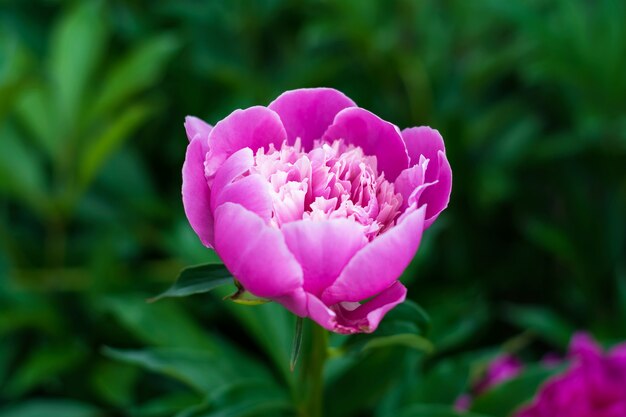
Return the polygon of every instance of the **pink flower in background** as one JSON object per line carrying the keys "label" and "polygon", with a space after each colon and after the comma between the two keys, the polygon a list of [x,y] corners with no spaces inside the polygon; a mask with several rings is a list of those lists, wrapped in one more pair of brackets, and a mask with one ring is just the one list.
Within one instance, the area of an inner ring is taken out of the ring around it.
{"label": "pink flower in background", "polygon": [[316,88],[286,91],[267,107],[258,106],[235,111],[212,127],[199,119],[188,116],[185,126],[190,141],[184,163],[182,192],[185,211],[191,226],[205,245],[214,248],[234,277],[252,294],[279,302],[295,314],[313,319],[326,329],[341,333],[372,332],[387,312],[406,298],[406,288],[397,280],[417,251],[423,232],[447,206],[451,189],[451,170],[446,158],[443,140],[437,131],[427,127],[399,130],[396,126],[357,106],[347,97],[334,89]]}
{"label": "pink flower in background", "polygon": [[520,374],[523,369],[523,366],[519,359],[512,355],[508,354],[503,354],[490,362],[484,376],[474,387],[473,392],[478,395],[486,391],[492,387],[514,378]]}
{"label": "pink flower in background", "polygon": [[488,364],[484,374],[471,388],[471,395],[466,393],[458,397],[455,403],[455,409],[459,411],[465,411],[469,409],[473,401],[473,397],[481,394],[493,387],[516,377],[523,371],[524,367],[520,360],[515,356],[508,354],[504,354],[497,357]]}
{"label": "pink flower in background", "polygon": [[516,414],[516,417],[622,417],[626,416],[626,343],[616,346],[606,354],[588,334],[578,333],[573,337],[570,347],[570,359],[572,363],[570,367],[565,373],[550,380],[542,387],[531,405]]}

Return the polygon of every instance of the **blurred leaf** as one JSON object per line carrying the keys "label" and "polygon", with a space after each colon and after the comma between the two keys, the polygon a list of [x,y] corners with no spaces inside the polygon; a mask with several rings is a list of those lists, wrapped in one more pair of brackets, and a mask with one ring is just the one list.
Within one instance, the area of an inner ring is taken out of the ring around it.
{"label": "blurred leaf", "polygon": [[563,350],[567,348],[571,336],[577,329],[573,325],[546,308],[540,307],[510,305],[504,310],[506,320],[522,329],[531,331],[539,336],[544,340]]}
{"label": "blurred leaf", "polygon": [[184,392],[177,392],[169,394],[162,395],[146,402],[135,408],[137,417],[170,417],[174,415],[179,416],[178,412],[182,410],[198,409],[198,404],[202,401],[202,396],[196,393]]}
{"label": "blurred leaf", "polygon": [[79,171],[80,185],[84,188],[88,186],[103,164],[109,157],[122,143],[126,139],[142,124],[149,115],[152,109],[149,105],[144,103],[134,105],[126,109],[97,136],[92,140],[84,141],[85,150],[79,164]]}
{"label": "blurred leaf", "polygon": [[126,56],[119,61],[108,73],[102,85],[101,92],[96,101],[92,113],[95,118],[107,113],[129,100],[132,96],[153,85],[159,78],[165,66],[173,54],[179,48],[180,43],[174,35],[165,33],[154,37],[138,45]]}
{"label": "blurred leaf", "polygon": [[396,334],[391,336],[381,337],[376,337],[368,341],[365,345],[362,350],[367,351],[373,349],[385,348],[391,346],[403,346],[427,353],[431,353],[434,351],[434,347],[428,339],[415,334],[408,334]]}
{"label": "blurred leaf", "polygon": [[11,376],[1,394],[10,397],[17,397],[37,387],[46,382],[59,377],[62,373],[67,371],[73,367],[85,357],[85,351],[79,346],[71,344],[60,346],[47,346],[36,349],[19,367]]}
{"label": "blurred leaf", "polygon": [[24,89],[21,95],[17,100],[16,109],[23,125],[37,144],[40,150],[44,151],[48,157],[55,158],[62,152],[63,146],[60,142],[63,138],[59,133],[59,121],[53,110],[54,106],[51,100],[49,92],[42,84],[35,84]]}
{"label": "blurred leaf", "polygon": [[0,126],[0,137],[2,137],[2,152],[0,152],[0,192],[4,191],[12,196],[17,198],[32,208],[34,212],[41,213],[45,202],[44,179],[44,174],[37,156],[32,149],[29,150],[27,146],[12,128],[11,130],[8,125]]}
{"label": "blurred leaf", "polygon": [[116,362],[108,361],[100,363],[94,367],[92,376],[91,383],[95,390],[102,399],[115,406],[125,408],[129,407],[133,402],[133,389],[138,377],[138,373],[136,368],[129,365]]}
{"label": "blurred leaf", "polygon": [[213,351],[218,348],[218,342],[204,331],[190,315],[177,304],[172,302],[166,302],[151,304],[145,303],[145,298],[138,296],[127,295],[125,296],[109,297],[102,299],[102,308],[111,313],[135,336],[145,343],[160,346],[194,348]]}
{"label": "blurred leaf", "polygon": [[[396,387],[410,363],[409,359],[415,351],[403,347],[391,346],[385,349],[376,349],[370,350],[358,357],[352,356],[335,359],[331,362],[346,362],[347,366],[343,366],[341,372],[336,372],[333,378],[327,381],[325,388],[326,403],[331,405],[325,408],[329,417],[342,417],[357,416],[377,405],[385,395]],[[335,363],[329,363],[326,372],[332,367]]]}
{"label": "blurred leaf", "polygon": [[16,340],[6,339],[0,346],[0,387],[5,387],[5,379],[9,372],[11,367],[15,360],[16,355],[18,350]]}
{"label": "blurred leaf", "polygon": [[518,377],[507,381],[490,389],[473,400],[470,410],[473,412],[484,413],[499,417],[505,417],[510,415],[526,402],[533,398],[540,385],[550,377],[562,371],[562,367],[551,368],[547,368],[541,365],[531,367],[527,367]]}
{"label": "blurred leaf", "polygon": [[232,283],[234,280],[231,274],[223,264],[204,264],[186,268],[180,273],[175,283],[167,290],[163,293],[149,300],[151,302],[167,297],[182,297],[200,293],[208,292],[220,286]]}
{"label": "blurred leaf", "polygon": [[446,405],[428,404],[420,404],[408,407],[400,411],[401,412],[394,417],[492,417],[485,414],[479,414],[463,411],[456,411],[451,407]]}
{"label": "blurred leaf", "polygon": [[[275,367],[280,370],[284,380],[290,383],[294,382],[294,374],[289,369],[289,363],[295,316],[288,311],[281,305],[274,303],[269,303],[250,308],[233,303],[225,303],[224,305],[239,321],[249,336],[253,338],[273,362]],[[223,287],[215,290],[216,296],[223,296],[227,294],[227,290]]]}
{"label": "blurred leaf", "polygon": [[51,41],[50,72],[52,77],[57,107],[53,108],[58,111],[62,122],[66,124],[63,130],[67,135],[67,130],[80,113],[81,103],[88,88],[88,84],[91,80],[103,54],[106,45],[107,35],[107,29],[103,15],[104,11],[99,1],[77,2],[77,6],[66,14],[55,29]]}
{"label": "blurred leaf", "polygon": [[104,354],[112,358],[137,365],[151,371],[163,374],[178,380],[199,392],[207,394],[234,382],[246,380],[258,380],[272,386],[271,381],[266,373],[260,373],[258,368],[250,368],[243,372],[229,360],[218,353],[198,350],[179,348],[158,348],[130,351],[119,350],[105,347]]}
{"label": "blurred leaf", "polygon": [[31,399],[19,404],[0,409],[0,417],[41,417],[46,416],[79,417],[104,417],[103,413],[93,406],[85,403],[67,399]]}
{"label": "blurred leaf", "polygon": [[212,403],[211,412],[192,414],[196,417],[261,417],[270,415],[274,416],[283,415],[283,411],[293,411],[288,415],[294,415],[294,406],[284,390],[279,390],[274,387],[263,382],[258,381],[233,384],[218,394],[212,395]]}

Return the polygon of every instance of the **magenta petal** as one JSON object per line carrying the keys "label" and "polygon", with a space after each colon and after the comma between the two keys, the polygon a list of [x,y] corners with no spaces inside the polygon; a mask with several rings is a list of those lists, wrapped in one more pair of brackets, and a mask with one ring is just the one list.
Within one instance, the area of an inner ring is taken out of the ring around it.
{"label": "magenta petal", "polygon": [[400,209],[403,213],[409,205],[418,204],[420,197],[424,190],[433,185],[433,183],[425,183],[424,177],[429,161],[422,156],[422,160],[418,163],[402,171],[396,179],[394,183],[394,188],[396,192],[401,194],[402,198],[402,205]]}
{"label": "magenta petal", "polygon": [[226,202],[230,202],[238,204],[255,213],[268,222],[272,214],[272,202],[269,192],[269,186],[267,182],[258,175],[250,175],[240,178],[243,174],[247,173],[254,163],[252,152],[249,148],[244,148],[236,152],[228,158],[216,172],[211,189],[211,208],[213,211],[219,206]]}
{"label": "magenta petal", "polygon": [[319,297],[324,290],[335,281],[349,260],[367,243],[362,227],[350,219],[335,219],[324,221],[316,221],[304,220],[292,222],[283,225],[282,230],[287,246],[302,267],[304,276],[304,290]]}
{"label": "magenta petal", "polygon": [[338,113],[332,124],[323,135],[323,139],[328,142],[338,139],[343,139],[346,143],[360,146],[366,154],[377,156],[378,170],[384,172],[387,180],[393,182],[400,173],[409,166],[409,159],[406,148],[399,129],[394,125],[381,119],[372,113],[364,109],[355,107],[345,109]]}
{"label": "magenta petal", "polygon": [[346,266],[337,280],[323,292],[322,299],[327,305],[348,301],[354,302],[364,300],[377,294],[390,286],[397,280],[408,265],[417,251],[423,231],[425,208],[423,207],[404,215],[394,227],[376,238],[357,253]]}
{"label": "magenta petal", "polygon": [[205,166],[207,175],[211,176],[230,155],[243,148],[249,148],[254,152],[261,148],[266,148],[273,143],[278,149],[286,138],[286,133],[279,116],[273,111],[263,106],[256,106],[243,110],[236,110],[224,119],[217,123],[209,135],[209,151]]}
{"label": "magenta petal", "polygon": [[212,247],[213,243],[213,218],[210,205],[210,190],[204,174],[204,163],[205,155],[201,140],[192,140],[187,147],[186,155],[182,170],[182,197],[185,213],[192,228],[205,246]]}
{"label": "magenta petal", "polygon": [[439,151],[438,155],[439,173],[438,178],[434,184],[426,188],[420,196],[418,205],[427,205],[425,227],[428,228],[436,219],[441,212],[446,208],[449,203],[452,185],[452,172],[448,160],[443,152]]}
{"label": "magenta petal", "polygon": [[[196,140],[200,140],[203,144],[206,148],[208,144],[208,136],[212,129],[212,126],[200,119],[196,117],[192,116],[186,116],[184,124],[187,136],[189,141]],[[205,148],[205,152],[209,149]]]}
{"label": "magenta petal", "polygon": [[[402,131],[402,137],[405,143],[408,154],[410,158],[410,166],[414,165],[418,163],[421,155],[430,160],[434,165],[439,151],[445,152],[444,140],[438,131],[427,126],[421,126],[419,127],[407,128]],[[431,182],[437,179],[436,170],[431,169],[426,178],[426,182]],[[430,168],[437,168],[434,166]]]}
{"label": "magenta petal", "polygon": [[294,144],[295,140],[299,137],[305,150],[312,150],[314,140],[320,139],[339,111],[349,107],[356,107],[355,103],[341,92],[330,88],[312,88],[308,89],[299,89],[285,92],[272,102],[268,107],[278,113],[285,127],[287,133],[289,144]]}
{"label": "magenta petal", "polygon": [[426,188],[420,197],[418,205],[427,205],[426,220],[426,228],[430,226],[435,220],[441,211],[445,209],[449,202],[452,184],[452,174],[450,166],[445,153],[445,148],[443,139],[438,131],[429,127],[423,126],[403,130],[402,134],[412,165],[418,164],[421,156],[429,159],[428,168],[425,173],[425,183],[437,183]]}
{"label": "magenta petal", "polygon": [[308,309],[307,308],[307,294],[302,288],[298,288],[285,295],[273,298],[274,300],[282,305],[294,314],[301,317],[306,317]]}
{"label": "magenta petal", "polygon": [[390,310],[405,300],[407,290],[401,283],[395,282],[389,287],[364,304],[353,306],[348,306],[340,304],[335,305],[332,309],[326,306],[321,300],[310,294],[308,300],[308,313],[310,318],[328,330],[340,333],[349,334],[363,332],[371,332],[375,331],[385,314]]}
{"label": "magenta petal", "polygon": [[400,303],[404,302],[407,293],[407,289],[400,282],[396,281],[392,285],[370,300],[353,310],[340,307],[338,317],[339,324],[346,327],[358,328],[360,331],[369,333],[374,331],[386,313]]}
{"label": "magenta petal", "polygon": [[237,204],[231,203],[225,203],[215,209],[215,250],[234,277],[241,282],[246,289],[256,296],[270,298],[282,296],[291,292],[302,286],[302,270],[294,257],[289,251],[279,230],[268,225],[259,216]]}

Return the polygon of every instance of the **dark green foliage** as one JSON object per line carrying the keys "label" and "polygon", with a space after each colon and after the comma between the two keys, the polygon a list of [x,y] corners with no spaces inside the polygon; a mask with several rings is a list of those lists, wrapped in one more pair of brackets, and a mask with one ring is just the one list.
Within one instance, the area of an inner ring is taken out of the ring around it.
{"label": "dark green foliage", "polygon": [[[341,89],[363,107],[402,127],[429,124],[442,132],[455,176],[451,206],[425,234],[418,256],[403,276],[411,298],[429,312],[404,315],[408,305],[389,314],[376,335],[333,336],[326,374],[327,416],[456,416],[451,404],[478,378],[488,359],[505,350],[535,362],[547,351],[563,352],[573,331],[586,328],[607,343],[626,339],[626,82],[626,6],[623,1],[461,0],[326,1],[322,0],[150,1],[33,1],[0,0],[0,416],[221,416],[293,415],[298,373],[288,370],[295,319],[275,303],[249,307],[221,300],[236,288],[217,288],[211,293],[147,304],[144,300],[170,286],[184,266],[219,262],[214,253],[202,246],[186,223],[180,199],[180,172],[187,143],[182,125],[185,114],[195,114],[213,124],[235,108],[267,103],[285,89],[323,85]],[[473,416],[502,417],[525,401],[546,375],[537,370],[477,399]],[[306,322],[302,349],[308,341]]]}

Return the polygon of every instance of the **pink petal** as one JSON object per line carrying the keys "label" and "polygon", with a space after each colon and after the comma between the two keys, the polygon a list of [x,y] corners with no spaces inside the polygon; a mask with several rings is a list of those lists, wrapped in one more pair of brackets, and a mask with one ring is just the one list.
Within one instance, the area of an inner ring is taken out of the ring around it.
{"label": "pink petal", "polygon": [[243,178],[238,178],[242,175],[247,172],[254,163],[252,152],[249,148],[243,148],[232,155],[217,169],[211,189],[211,209],[214,211],[218,207],[226,202],[236,203],[253,212],[258,215],[267,222],[270,220],[272,213],[272,201],[269,191],[269,183],[259,175],[250,175]]}
{"label": "pink petal", "polygon": [[418,249],[423,231],[425,208],[422,207],[410,213],[406,213],[393,228],[375,238],[355,255],[346,266],[337,280],[323,292],[322,299],[326,305],[330,305],[340,302],[350,301],[354,302],[364,300],[377,294],[392,285],[400,276],[412,259]]}
{"label": "pink petal", "polygon": [[205,166],[207,175],[212,176],[223,162],[231,155],[240,149],[248,147],[254,152],[261,148],[266,148],[273,143],[278,149],[286,138],[286,133],[279,116],[273,111],[263,106],[257,106],[242,110],[236,110],[224,119],[217,123],[210,133],[209,138],[209,150]]}
{"label": "pink petal", "polygon": [[347,308],[338,303],[332,310],[314,296],[309,293],[308,306],[309,317],[325,328],[334,332],[347,334],[363,332],[369,333],[375,331],[385,314],[390,310],[405,300],[407,291],[405,287],[399,282],[395,282],[388,288],[383,291],[367,302],[354,308]]}
{"label": "pink petal", "polygon": [[[184,124],[187,136],[189,141],[196,140],[200,140],[203,144],[206,148],[208,145],[208,136],[212,129],[212,126],[200,119],[196,117],[192,116],[186,116]],[[209,149],[205,148],[205,152]]]}
{"label": "pink petal", "polygon": [[330,142],[337,139],[343,139],[346,143],[360,146],[366,154],[377,156],[378,170],[384,172],[387,180],[393,182],[401,171],[409,167],[409,157],[399,129],[394,125],[381,119],[369,111],[357,107],[344,109],[337,114],[332,124],[323,135],[323,140]]}
{"label": "pink petal", "polygon": [[268,225],[259,216],[237,204],[231,203],[225,203],[215,209],[215,250],[234,277],[241,282],[246,289],[256,296],[270,298],[285,295],[302,286],[302,270],[294,257],[289,251],[279,230]]}
{"label": "pink petal", "polygon": [[433,183],[425,183],[424,179],[429,162],[427,159],[422,156],[420,162],[402,171],[396,179],[394,183],[394,188],[395,192],[400,193],[402,197],[402,205],[399,209],[403,212],[407,207],[414,204],[418,204],[421,194],[429,187],[433,186]]}
{"label": "pink petal", "polygon": [[421,155],[430,160],[425,175],[425,183],[432,183],[437,181],[437,183],[425,189],[419,200],[418,206],[427,204],[426,221],[426,228],[430,226],[441,212],[446,208],[449,202],[452,184],[452,174],[450,166],[445,154],[445,148],[443,139],[438,131],[426,126],[409,128],[402,131],[402,136],[405,143],[412,165],[418,164]]}
{"label": "pink petal", "polygon": [[282,231],[288,248],[302,267],[304,275],[304,290],[319,297],[326,288],[335,281],[347,263],[367,242],[361,226],[349,219],[335,219],[320,221],[302,220],[288,223],[282,226]]}
{"label": "pink petal", "polygon": [[448,205],[450,198],[452,183],[452,172],[448,160],[443,152],[439,151],[438,155],[439,173],[438,178],[434,184],[426,188],[420,196],[418,206],[427,205],[425,227],[428,228],[435,221],[438,216]]}
{"label": "pink petal", "polygon": [[281,304],[290,311],[294,314],[301,317],[307,317],[307,294],[302,288],[298,288],[285,295],[273,298],[275,299],[273,300]]}
{"label": "pink petal", "polygon": [[205,155],[201,140],[192,140],[187,147],[186,155],[182,170],[182,197],[185,213],[192,228],[205,246],[212,247],[213,243],[213,218],[210,205],[210,190],[204,174],[204,163]]}
{"label": "pink petal", "polygon": [[314,140],[320,139],[339,111],[349,107],[356,107],[355,103],[341,92],[330,88],[312,88],[308,89],[299,89],[285,92],[272,102],[268,107],[278,113],[285,127],[287,133],[289,144],[293,144],[299,136],[304,150],[312,150]]}

